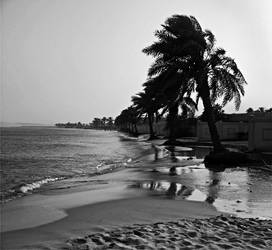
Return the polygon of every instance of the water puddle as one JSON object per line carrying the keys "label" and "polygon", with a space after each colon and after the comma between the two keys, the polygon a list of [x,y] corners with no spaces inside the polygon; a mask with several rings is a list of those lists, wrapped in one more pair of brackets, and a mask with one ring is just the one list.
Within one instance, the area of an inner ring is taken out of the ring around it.
{"label": "water puddle", "polygon": [[203,158],[209,153],[210,147],[197,147],[190,150],[187,147],[183,152],[182,148],[174,147],[161,147],[159,148],[152,146],[154,151],[148,158],[150,165],[146,164],[150,171],[146,171],[145,180],[133,183],[130,187],[145,190],[148,195],[157,195],[166,197],[172,199],[183,199],[210,203],[217,208],[218,211],[231,213],[241,217],[255,217],[272,219],[272,174],[257,168],[248,168],[244,167],[228,168],[217,170],[206,168],[203,162]]}
{"label": "water puddle", "polygon": [[[271,208],[271,202],[266,204],[262,204],[263,210],[260,209],[258,202],[254,202],[250,201],[247,197],[239,199],[236,199],[236,197],[230,197],[231,193],[238,189],[238,185],[225,183],[221,183],[214,181],[206,186],[207,189],[203,191],[197,188],[190,186],[186,186],[181,183],[164,180],[158,180],[156,181],[148,181],[136,182],[130,185],[129,184],[129,188],[139,189],[147,191],[147,195],[154,196],[161,196],[169,199],[194,201],[205,202],[211,204],[219,211],[228,213],[233,214],[240,217],[255,217],[272,219]],[[222,187],[228,185],[229,189],[228,191],[222,192]]]}

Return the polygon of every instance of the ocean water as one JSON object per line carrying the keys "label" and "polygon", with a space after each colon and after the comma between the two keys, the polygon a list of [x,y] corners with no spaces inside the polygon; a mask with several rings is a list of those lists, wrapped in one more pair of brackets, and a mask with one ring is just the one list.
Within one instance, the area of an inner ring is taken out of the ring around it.
{"label": "ocean water", "polygon": [[86,176],[104,172],[116,168],[121,167],[144,152],[144,148],[133,141],[129,140],[123,140],[119,132],[113,131],[86,130],[80,129],[67,129],[51,127],[10,127],[8,128],[1,128],[1,153],[0,157],[1,171],[1,201],[6,201],[36,191],[45,184],[57,181],[63,179],[68,179],[80,176]]}

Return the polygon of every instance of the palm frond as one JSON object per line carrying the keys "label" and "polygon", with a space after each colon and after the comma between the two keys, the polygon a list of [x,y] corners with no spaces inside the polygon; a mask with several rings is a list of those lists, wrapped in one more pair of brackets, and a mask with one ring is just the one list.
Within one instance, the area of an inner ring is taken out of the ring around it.
{"label": "palm frond", "polygon": [[204,33],[204,37],[206,38],[207,42],[207,47],[208,51],[211,51],[213,48],[215,44],[216,40],[214,34],[209,30],[205,30]]}
{"label": "palm frond", "polygon": [[194,16],[190,16],[190,19],[196,31],[202,33],[202,29],[200,24]]}

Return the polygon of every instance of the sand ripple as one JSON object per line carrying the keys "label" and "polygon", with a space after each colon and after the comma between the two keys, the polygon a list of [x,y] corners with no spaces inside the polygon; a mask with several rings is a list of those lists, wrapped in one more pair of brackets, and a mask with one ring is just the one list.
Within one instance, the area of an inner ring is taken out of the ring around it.
{"label": "sand ripple", "polygon": [[113,231],[106,231],[102,233],[97,233],[89,235],[83,238],[79,238],[68,241],[67,249],[272,249],[272,220],[260,220],[251,218],[247,219],[232,217],[218,216],[218,217],[206,219],[182,220],[175,222],[148,224],[136,224],[132,226],[123,227]]}

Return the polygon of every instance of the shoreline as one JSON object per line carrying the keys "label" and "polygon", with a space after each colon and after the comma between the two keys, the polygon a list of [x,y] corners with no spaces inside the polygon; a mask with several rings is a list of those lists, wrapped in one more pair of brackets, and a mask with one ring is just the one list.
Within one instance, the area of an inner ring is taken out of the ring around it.
{"label": "shoreline", "polygon": [[[201,201],[178,199],[150,190],[151,186],[144,188],[129,188],[136,183],[144,183],[151,180],[155,183],[161,180],[168,182],[180,181],[182,175],[172,176],[168,173],[160,172],[162,168],[168,169],[173,164],[166,161],[159,161],[154,165],[154,155],[148,155],[133,163],[132,168],[129,164],[126,168],[100,175],[88,177],[88,184],[78,187],[65,190],[50,190],[43,193],[26,196],[10,202],[5,205],[2,214],[5,219],[1,228],[2,234],[1,246],[6,249],[40,249],[46,247],[54,249],[65,247],[69,249],[78,249],[85,244],[91,247],[99,247],[106,243],[95,245],[83,236],[90,234],[100,234],[109,234],[110,231],[129,226],[133,228],[143,224],[151,226],[158,222],[168,225],[169,221],[175,221],[187,219],[200,221],[217,217],[225,213],[217,211],[214,205]],[[180,168],[199,164],[202,160],[196,159],[190,159],[182,156],[178,164]],[[156,140],[153,144],[161,149],[163,154],[164,147],[160,146],[161,140]],[[111,243],[116,244],[119,238],[113,238]],[[203,228],[209,227],[209,223],[204,222]],[[246,219],[236,218],[243,224]],[[191,229],[197,230],[192,223]],[[160,245],[152,245],[151,249]],[[82,239],[77,241],[71,239]],[[160,231],[155,232],[160,235]]]}
{"label": "shoreline", "polygon": [[[33,247],[36,248],[41,248],[45,245],[58,244],[78,235],[83,235],[87,232],[94,232],[104,230],[113,226],[117,226],[132,225],[136,223],[153,223],[160,220],[168,221],[178,218],[195,218],[215,216],[220,214],[214,207],[203,202],[170,199],[160,196],[150,197],[145,191],[127,188],[135,180],[146,180],[146,173],[150,179],[150,174],[155,178],[154,173],[149,171],[153,167],[151,161],[151,165],[143,166],[138,162],[136,167],[130,167],[104,174],[90,177],[95,183],[89,187],[85,186],[86,190],[79,188],[68,190],[50,190],[42,194],[35,194],[23,197],[4,204],[2,212],[3,218],[1,230],[2,232],[2,247],[5,249],[23,249],[23,246],[27,245],[26,249]],[[189,161],[184,164],[191,164],[193,161]],[[130,207],[130,212],[126,209]],[[41,242],[39,246],[36,243]]]}
{"label": "shoreline", "polygon": [[217,216],[221,214],[214,209],[211,205],[201,202],[180,200],[182,201],[157,198],[144,197],[125,198],[101,202],[72,208],[66,210],[67,216],[54,222],[36,227],[25,229],[6,232],[2,234],[2,244],[4,249],[25,249],[32,248],[37,249],[47,246],[60,248],[69,239],[92,233],[102,232],[106,230],[114,230],[123,226],[130,226],[141,223],[155,223],[159,221],[164,222],[171,220],[182,219],[207,218]]}

